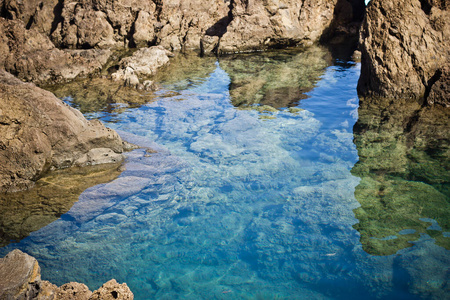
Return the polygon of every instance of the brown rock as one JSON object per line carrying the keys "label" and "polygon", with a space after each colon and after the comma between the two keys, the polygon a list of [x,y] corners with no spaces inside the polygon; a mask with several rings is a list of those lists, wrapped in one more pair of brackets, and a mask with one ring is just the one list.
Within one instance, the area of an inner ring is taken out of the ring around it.
{"label": "brown rock", "polygon": [[[358,88],[359,93],[363,95],[376,95],[386,97],[427,98],[430,93],[430,103],[440,103],[449,106],[449,98],[445,88],[449,84],[447,72],[450,60],[450,6],[441,1],[413,0],[398,1],[392,0],[372,0],[368,6],[366,18],[363,23],[360,38],[362,57],[362,68]],[[434,87],[437,82],[438,86]]]}
{"label": "brown rock", "polygon": [[324,31],[330,24],[333,18],[333,13],[337,0],[327,0],[313,1],[311,0],[299,1],[290,0],[281,2],[273,0],[267,1],[254,1],[234,0],[232,4],[231,16],[232,20],[220,40],[219,52],[226,53],[258,50],[276,47],[291,46],[299,44],[308,45],[318,41]]}
{"label": "brown rock", "polygon": [[[94,161],[78,161],[93,149],[106,148],[118,153],[122,152],[122,141],[116,132],[106,128],[98,121],[87,121],[80,112],[66,105],[52,94],[37,87],[33,84],[26,84],[4,71],[0,71],[0,192],[21,190],[31,187],[35,181],[50,169],[69,167],[78,163],[83,165],[92,164]],[[110,151],[103,151],[111,158],[109,162],[117,162],[118,157],[109,155]]]}
{"label": "brown rock", "polygon": [[121,81],[125,82],[126,86],[136,87],[140,86],[139,78],[151,76],[155,75],[158,69],[169,63],[169,56],[173,56],[173,54],[161,46],[155,46],[148,48],[142,48],[135,52],[132,56],[122,59],[119,63],[119,70],[112,74],[112,79],[115,81]]}
{"label": "brown rock", "polygon": [[127,300],[133,300],[134,296],[126,283],[120,284],[114,279],[110,280],[97,290],[92,293],[85,284],[74,282],[67,283],[58,288],[57,286],[47,281],[41,281],[40,268],[36,259],[28,255],[17,249],[8,253],[4,258],[0,258],[0,294],[0,299],[29,300],[104,300],[112,299]]}
{"label": "brown rock", "polygon": [[129,288],[126,283],[119,284],[114,278],[106,283],[101,287],[97,290],[93,292],[91,297],[88,299],[93,300],[112,300],[116,299],[123,300],[133,300],[134,296]]}
{"label": "brown rock", "polygon": [[60,5],[58,0],[30,0],[26,1],[14,0],[5,0],[3,16],[4,15],[13,20],[22,20],[28,29],[34,29],[47,36],[51,34],[55,21],[58,17],[58,10]]}
{"label": "brown rock", "polygon": [[91,298],[92,293],[86,285],[81,283],[74,282],[70,282],[63,285],[56,290],[56,295],[57,293],[56,299],[61,300],[87,300]]}
{"label": "brown rock", "polygon": [[102,67],[107,61],[111,54],[110,50],[76,50],[74,51],[57,49],[49,39],[34,29],[26,30],[24,22],[17,20],[8,20],[0,18],[0,58],[0,69],[4,69],[22,79],[28,81],[32,81],[36,83],[45,83],[69,80],[81,75],[86,75],[91,73],[100,71]]}
{"label": "brown rock", "polygon": [[40,282],[40,268],[36,259],[28,255],[17,249],[7,254],[4,258],[0,258],[0,283],[0,299],[15,299],[19,300],[26,299],[31,299],[37,295],[39,289],[36,289],[36,285]]}

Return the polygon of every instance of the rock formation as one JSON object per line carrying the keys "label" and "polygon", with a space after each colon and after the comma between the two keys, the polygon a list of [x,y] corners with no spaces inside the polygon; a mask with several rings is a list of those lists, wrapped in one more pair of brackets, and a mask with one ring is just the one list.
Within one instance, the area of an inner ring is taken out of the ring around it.
{"label": "rock formation", "polygon": [[169,63],[169,56],[173,56],[173,54],[161,46],[155,46],[148,48],[142,48],[135,52],[132,56],[122,59],[119,63],[119,69],[111,75],[114,81],[124,81],[126,86],[136,87],[142,89],[151,89],[152,83],[153,82],[145,81],[141,85],[139,78],[155,75],[158,69]]}
{"label": "rock formation", "polygon": [[347,22],[360,18],[364,10],[364,0],[323,0],[317,1],[307,0],[297,1],[287,0],[283,1],[275,0],[266,1],[256,0],[214,0],[205,2],[201,0],[146,0],[142,1],[106,0],[95,1],[89,0],[64,1],[52,0],[35,0],[29,1],[5,0],[0,7],[1,16],[13,20],[22,20],[27,29],[33,29],[51,38],[55,45],[60,48],[80,49],[97,48],[103,49],[160,45],[171,51],[186,50],[202,50],[206,53],[219,51],[225,53],[230,52],[256,50],[300,44],[309,45],[317,41],[330,26],[334,28]]}
{"label": "rock formation", "polygon": [[111,54],[111,50],[61,50],[56,48],[47,36],[42,35],[35,29],[26,29],[25,24],[20,20],[7,20],[0,17],[0,70],[4,69],[14,75],[21,79],[38,83],[50,83],[74,79],[75,77],[101,71],[102,66],[107,62]]}
{"label": "rock formation", "polygon": [[106,128],[98,121],[87,121],[80,112],[68,106],[49,92],[43,90],[30,83],[24,83],[5,71],[0,71],[0,192],[10,192],[26,189],[32,186],[34,182],[46,172],[51,169],[63,168],[75,165],[90,165],[95,164],[122,161],[123,143],[115,131]]}
{"label": "rock formation", "polygon": [[111,299],[128,300],[133,300],[134,296],[126,283],[120,284],[114,279],[110,280],[97,290],[92,293],[87,286],[81,283],[71,282],[58,287],[50,282],[41,280],[40,268],[36,259],[29,255],[17,249],[8,253],[4,258],[0,258],[0,279],[0,299],[16,299],[39,300],[93,300],[102,299],[107,300]]}
{"label": "rock formation", "polygon": [[367,14],[362,26],[360,40],[362,56],[362,69],[358,87],[359,93],[364,96],[371,95],[396,98],[401,97],[418,99],[423,98],[430,104],[439,104],[450,107],[450,72],[450,6],[448,2],[435,0],[407,0],[403,1],[387,0],[372,0],[367,7]]}

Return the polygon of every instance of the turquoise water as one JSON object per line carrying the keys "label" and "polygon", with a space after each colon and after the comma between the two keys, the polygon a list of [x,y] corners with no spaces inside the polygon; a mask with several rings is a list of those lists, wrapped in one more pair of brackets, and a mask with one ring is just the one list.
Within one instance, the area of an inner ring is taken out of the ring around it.
{"label": "turquoise water", "polygon": [[[359,159],[352,128],[358,119],[358,99],[355,89],[360,70],[359,64],[337,62],[324,69],[316,84],[297,105],[298,112],[283,108],[278,110],[238,109],[230,101],[230,75],[225,72],[218,61],[207,76],[164,85],[156,102],[133,108],[118,104],[115,111],[90,113],[87,117],[96,117],[118,131],[127,140],[143,147],[127,154],[126,169],[115,181],[87,189],[67,214],[19,242],[0,249],[2,255],[14,248],[19,248],[37,258],[42,269],[42,278],[59,285],[72,281],[84,282],[93,290],[112,278],[128,284],[137,299],[421,299],[444,298],[449,289],[450,253],[427,234],[423,234],[408,247],[399,250],[393,255],[373,255],[365,251],[360,241],[360,233],[353,227],[359,222],[354,213],[360,204],[355,197],[355,190],[362,178],[352,175],[351,170]],[[167,90],[176,92],[167,96]]]}

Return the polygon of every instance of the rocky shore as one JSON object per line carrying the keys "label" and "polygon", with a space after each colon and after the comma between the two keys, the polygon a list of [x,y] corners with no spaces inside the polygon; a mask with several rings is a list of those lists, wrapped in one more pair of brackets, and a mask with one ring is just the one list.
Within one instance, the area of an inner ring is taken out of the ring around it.
{"label": "rocky shore", "polygon": [[41,280],[40,268],[37,260],[33,257],[17,249],[7,254],[4,258],[0,258],[0,294],[0,299],[15,299],[19,300],[23,299],[32,300],[99,300],[111,300],[115,299],[124,300],[131,300],[135,297],[128,287],[126,283],[120,284],[113,279],[105,283],[98,289],[93,292],[85,285],[77,282],[70,282],[59,287],[47,281]]}
{"label": "rocky shore", "polygon": [[[450,5],[442,0],[372,0],[366,9],[363,0],[304,0],[300,1],[222,0],[205,1],[197,0],[152,0],[136,1],[114,0],[77,0],[73,1],[49,0],[0,0],[0,193],[15,192],[31,188],[38,179],[51,170],[72,167],[121,162],[122,152],[128,148],[116,132],[105,127],[98,121],[87,121],[78,110],[72,108],[41,87],[50,84],[66,82],[81,78],[99,80],[98,85],[108,85],[108,99],[120,94],[148,92],[155,88],[152,78],[162,68],[171,63],[174,52],[188,52],[203,56],[266,50],[291,46],[309,47],[321,41],[331,43],[357,37],[359,29],[362,71],[357,90],[364,101],[372,102],[371,97],[406,98],[429,105],[450,106]],[[8,272],[15,268],[7,267],[11,260],[20,262],[22,274],[27,274],[14,290],[0,286],[0,299],[15,297],[19,299],[74,299],[62,296],[70,292],[84,295],[77,299],[108,299],[103,293],[112,299],[133,299],[127,287],[110,281],[102,288],[92,293],[84,285],[72,284],[57,287],[40,279],[39,268],[35,260],[17,250],[10,254],[0,262],[0,272]]]}

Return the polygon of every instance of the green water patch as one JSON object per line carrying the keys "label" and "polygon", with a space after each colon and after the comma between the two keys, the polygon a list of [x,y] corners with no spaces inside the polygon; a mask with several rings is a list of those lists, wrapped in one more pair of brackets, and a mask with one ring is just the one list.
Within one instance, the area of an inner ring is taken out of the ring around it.
{"label": "green water patch", "polygon": [[399,250],[410,246],[424,234],[434,238],[437,244],[450,250],[450,194],[449,190],[450,178],[450,125],[450,109],[440,107],[422,107],[419,103],[402,100],[376,99],[364,99],[359,106],[359,119],[354,128],[354,139],[359,153],[359,162],[352,168],[352,174],[361,178],[360,184],[356,187],[355,196],[362,206],[354,211],[360,222],[354,226],[361,234],[361,243],[368,253],[376,255],[386,255],[395,254]]}

